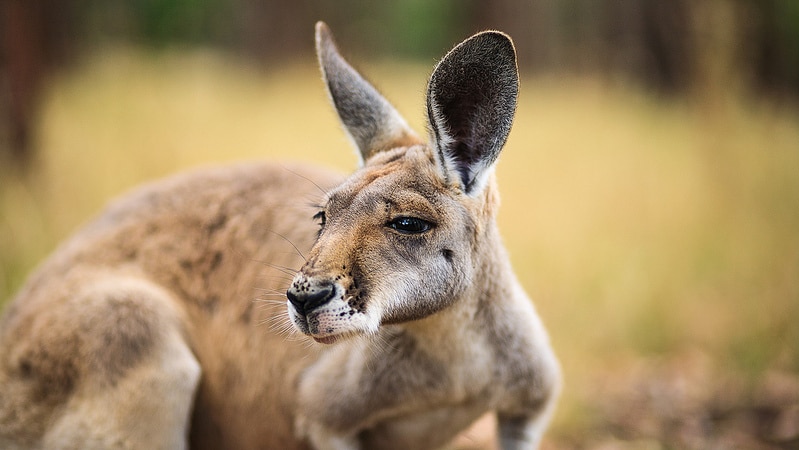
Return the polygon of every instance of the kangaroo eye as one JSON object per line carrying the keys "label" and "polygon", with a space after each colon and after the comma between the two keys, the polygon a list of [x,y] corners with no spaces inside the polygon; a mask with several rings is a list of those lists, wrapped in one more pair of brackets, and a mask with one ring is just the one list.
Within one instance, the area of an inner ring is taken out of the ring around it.
{"label": "kangaroo eye", "polygon": [[324,211],[319,211],[319,212],[315,214],[312,218],[313,220],[317,220],[319,223],[320,227],[324,227],[326,223],[326,216]]}
{"label": "kangaroo eye", "polygon": [[433,224],[422,219],[411,217],[399,217],[387,223],[387,226],[403,234],[420,234],[430,230],[433,226]]}

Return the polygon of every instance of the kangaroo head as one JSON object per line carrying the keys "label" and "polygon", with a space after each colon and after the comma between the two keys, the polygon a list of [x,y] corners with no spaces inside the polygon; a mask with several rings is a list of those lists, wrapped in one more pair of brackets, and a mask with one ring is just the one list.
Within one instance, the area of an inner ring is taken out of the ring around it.
{"label": "kangaroo head", "polygon": [[376,333],[381,325],[408,322],[426,317],[461,300],[472,290],[491,246],[499,243],[492,237],[497,199],[491,182],[493,167],[511,128],[518,90],[518,77],[514,47],[508,36],[498,32],[482,32],[457,45],[439,62],[430,79],[427,92],[429,143],[418,138],[391,104],[347,63],[337,50],[327,26],[320,22],[316,29],[317,54],[330,97],[361,158],[361,167],[340,185],[327,193],[316,217],[320,222],[319,236],[288,291],[289,316],[298,330],[325,344],[350,335]]}

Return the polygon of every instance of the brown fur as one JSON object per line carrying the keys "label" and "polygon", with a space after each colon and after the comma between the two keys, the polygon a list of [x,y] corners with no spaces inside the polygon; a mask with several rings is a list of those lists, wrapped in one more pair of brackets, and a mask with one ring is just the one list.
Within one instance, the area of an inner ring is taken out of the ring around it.
{"label": "brown fur", "polygon": [[[435,72],[428,97],[433,139],[429,145],[418,139],[392,107],[340,57],[324,24],[316,27],[320,60],[334,104],[363,158],[363,166],[347,179],[310,167],[255,164],[195,172],[146,186],[111,205],[101,216],[68,241],[43,264],[9,306],[0,322],[0,448],[382,448],[433,448],[444,444],[488,410],[497,412],[503,448],[536,447],[552,410],[559,383],[558,368],[542,325],[511,269],[495,223],[498,197],[491,169],[509,130],[515,104],[515,64],[509,39],[498,33],[480,34],[453,50]],[[462,102],[455,115],[448,111],[452,85],[484,85],[468,81],[475,60],[502,80],[484,94],[489,103],[476,105],[477,115],[490,115],[468,138],[466,154],[455,144],[471,127],[466,111],[475,101]],[[403,216],[421,219],[432,228],[409,234],[391,224]],[[309,218],[321,209],[326,221],[321,229]],[[288,325],[318,341],[337,344],[325,347],[290,329]],[[460,59],[470,61],[463,71],[458,69]]]}

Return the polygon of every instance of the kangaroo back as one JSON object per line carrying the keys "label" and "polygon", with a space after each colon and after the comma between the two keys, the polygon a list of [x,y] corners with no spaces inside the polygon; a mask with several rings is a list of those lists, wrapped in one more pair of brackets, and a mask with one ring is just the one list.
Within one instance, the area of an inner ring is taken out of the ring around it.
{"label": "kangaroo back", "polygon": [[317,54],[330,98],[360,157],[360,167],[347,178],[311,167],[255,164],[195,172],[148,185],[118,201],[55,252],[32,277],[3,314],[0,329],[0,448],[342,448],[435,448],[445,444],[487,411],[497,414],[502,448],[534,448],[539,443],[559,389],[559,369],[541,322],[512,271],[495,222],[499,199],[493,170],[511,128],[519,85],[512,40],[500,32],[481,32],[453,48],[434,69],[427,88],[428,139],[419,138],[394,107],[341,56],[326,25],[316,27]]}

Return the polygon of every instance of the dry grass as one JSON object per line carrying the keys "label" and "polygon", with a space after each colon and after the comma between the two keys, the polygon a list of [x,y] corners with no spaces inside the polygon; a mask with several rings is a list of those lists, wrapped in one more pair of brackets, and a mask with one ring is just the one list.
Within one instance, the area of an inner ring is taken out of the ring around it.
{"label": "dry grass", "polygon": [[[614,379],[636,384],[617,374],[650,373],[639,368],[695,360],[698,353],[711,372],[740,377],[743,384],[757,385],[767,372],[799,373],[799,134],[798,116],[725,99],[708,105],[662,101],[627,87],[576,79],[525,79],[517,119],[498,169],[504,202],[500,220],[516,269],[548,325],[565,370],[567,384],[552,437],[580,446],[573,436],[594,428],[608,416],[598,385]],[[129,51],[108,51],[53,82],[45,103],[40,132],[41,157],[33,174],[22,177],[0,167],[0,300],[11,295],[34,265],[113,196],[139,183],[191,166],[254,158],[301,159],[350,171],[356,160],[328,104],[314,66],[282,68],[267,75],[209,53],[147,55]],[[367,71],[419,130],[423,129],[422,98],[428,67],[380,65]]]}

